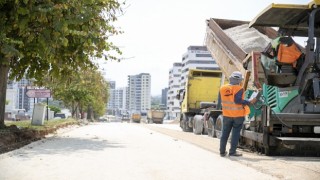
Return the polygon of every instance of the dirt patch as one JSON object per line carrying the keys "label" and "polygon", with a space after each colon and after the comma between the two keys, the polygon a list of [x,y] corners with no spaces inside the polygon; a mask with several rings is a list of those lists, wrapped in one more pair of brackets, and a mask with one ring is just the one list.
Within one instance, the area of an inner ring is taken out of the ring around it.
{"label": "dirt patch", "polygon": [[19,128],[15,125],[12,125],[0,130],[0,154],[8,152],[22,147],[34,141],[36,141],[42,139],[46,137],[46,135],[56,133],[57,129],[66,127],[71,125],[75,125],[84,124],[81,122],[69,122],[71,123],[66,123],[58,125],[55,127],[51,128],[47,128],[43,130],[36,130],[25,128]]}

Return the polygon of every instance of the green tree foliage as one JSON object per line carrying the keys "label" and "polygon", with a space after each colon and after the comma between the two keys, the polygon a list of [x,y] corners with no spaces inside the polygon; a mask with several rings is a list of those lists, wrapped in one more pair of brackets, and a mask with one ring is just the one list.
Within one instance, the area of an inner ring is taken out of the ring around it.
{"label": "green tree foliage", "polygon": [[112,24],[121,12],[121,4],[116,0],[70,0],[66,1],[46,0],[2,0],[0,3],[0,99],[0,127],[4,127],[4,112],[7,78],[8,72],[11,79],[19,79],[25,75],[28,78],[34,78],[39,82],[43,81],[44,74],[52,77],[56,79],[63,77],[67,77],[80,69],[92,68],[94,66],[90,58],[94,57],[103,58],[107,60],[114,60],[118,58],[109,54],[121,54],[118,48],[107,39],[113,35],[120,33]]}
{"label": "green tree foliage", "polygon": [[77,115],[77,112],[83,113],[88,111],[89,109],[99,116],[103,115],[105,112],[106,104],[108,100],[108,85],[101,74],[96,68],[91,68],[93,69],[88,69],[75,72],[69,76],[68,81],[63,81],[51,79],[45,84],[48,88],[52,90],[54,99],[62,101],[65,105],[71,109],[73,118]]}
{"label": "green tree foliage", "polygon": [[60,108],[55,106],[49,105],[50,110],[55,112],[53,113],[55,114],[61,112],[61,109]]}

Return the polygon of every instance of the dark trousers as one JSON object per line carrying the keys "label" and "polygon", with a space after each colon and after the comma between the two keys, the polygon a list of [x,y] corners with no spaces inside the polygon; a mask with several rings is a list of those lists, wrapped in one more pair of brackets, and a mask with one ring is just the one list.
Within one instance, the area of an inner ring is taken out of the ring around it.
{"label": "dark trousers", "polygon": [[226,146],[229,136],[232,129],[231,142],[230,147],[229,154],[234,154],[236,151],[240,137],[240,134],[245,117],[235,117],[237,118],[231,117],[225,117],[224,115],[223,119],[222,134],[220,141],[220,153],[223,154],[226,150]]}

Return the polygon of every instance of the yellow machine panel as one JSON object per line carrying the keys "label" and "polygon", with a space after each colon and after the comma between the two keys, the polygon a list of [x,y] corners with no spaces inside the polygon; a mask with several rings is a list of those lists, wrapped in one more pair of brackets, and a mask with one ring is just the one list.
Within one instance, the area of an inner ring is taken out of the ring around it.
{"label": "yellow machine panel", "polygon": [[[308,37],[308,28],[309,24],[308,23],[310,11],[314,8],[320,5],[320,0],[314,0],[309,3],[304,5],[290,4],[271,4],[260,13],[250,22],[249,26],[252,27],[261,26],[274,27],[278,27],[288,31],[294,31],[293,36],[299,36]],[[319,28],[320,20],[320,13],[315,13],[315,27],[314,31],[316,36],[319,37],[320,33],[320,26]]]}

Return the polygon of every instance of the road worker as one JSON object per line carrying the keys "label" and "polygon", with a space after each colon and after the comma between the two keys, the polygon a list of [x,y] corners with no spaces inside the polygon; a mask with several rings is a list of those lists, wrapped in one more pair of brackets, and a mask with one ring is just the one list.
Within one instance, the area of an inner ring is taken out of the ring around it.
{"label": "road worker", "polygon": [[226,146],[231,130],[232,130],[231,143],[229,152],[229,156],[242,156],[242,154],[236,151],[239,139],[240,139],[240,133],[245,117],[248,113],[248,105],[256,103],[256,98],[254,98],[250,101],[244,99],[244,90],[241,85],[240,85],[243,79],[241,72],[237,71],[234,71],[229,78],[229,84],[223,85],[220,89],[220,95],[222,107],[223,120],[222,131],[222,135],[220,141],[220,156],[224,157],[227,155]]}

